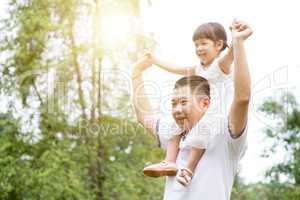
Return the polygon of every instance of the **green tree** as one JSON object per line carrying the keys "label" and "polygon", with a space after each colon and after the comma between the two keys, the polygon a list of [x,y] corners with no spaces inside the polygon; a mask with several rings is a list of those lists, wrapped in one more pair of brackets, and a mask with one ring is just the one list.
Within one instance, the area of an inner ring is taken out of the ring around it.
{"label": "green tree", "polygon": [[[133,116],[130,108],[128,91],[118,89],[122,84],[116,78],[118,71],[122,69],[129,73],[129,68],[140,49],[153,46],[153,41],[142,30],[139,22],[140,12],[140,2],[136,0],[117,1],[83,0],[29,0],[23,1],[9,0],[9,17],[1,21],[1,29],[3,33],[0,41],[1,55],[7,58],[1,64],[0,92],[6,95],[9,107],[8,112],[19,113],[19,123],[13,135],[6,131],[1,132],[3,145],[3,167],[1,173],[3,177],[0,189],[2,199],[142,199],[161,199],[163,182],[144,178],[140,172],[145,163],[155,158],[160,159],[162,153],[159,149],[153,150],[156,146],[138,125],[130,120]],[[112,49],[104,46],[100,24],[104,14],[113,10],[123,10],[131,16],[136,27],[127,41]],[[117,109],[125,110],[124,118],[113,118],[105,115],[103,108],[111,109],[111,102],[118,105]],[[104,60],[109,60],[114,69],[107,74],[104,70]],[[10,145],[16,149],[25,146],[16,153],[4,147]],[[108,81],[102,79],[107,75],[111,75]],[[117,91],[120,98],[115,98]],[[37,127],[32,125],[38,123]],[[84,31],[84,36],[80,34]]]}
{"label": "green tree", "polygon": [[273,145],[267,149],[263,156],[268,157],[275,154],[279,149],[284,149],[286,154],[286,158],[283,162],[276,164],[266,171],[265,176],[267,180],[265,181],[252,184],[244,184],[243,180],[237,176],[233,189],[231,199],[236,200],[262,200],[260,199],[269,200],[299,200],[300,198],[299,176],[300,162],[300,134],[299,136],[300,128],[300,112],[299,105],[295,98],[295,96],[288,92],[280,94],[279,98],[272,97],[263,102],[259,109],[266,117],[271,118],[273,122],[272,126],[268,126],[265,130],[266,137],[272,141],[273,141]]}
{"label": "green tree", "polygon": [[69,151],[71,140],[63,140],[55,137],[42,139],[35,143],[30,143],[19,130],[18,122],[8,115],[1,115],[0,120],[0,153],[1,157],[0,162],[1,170],[0,175],[1,179],[0,184],[0,199],[13,199],[17,200],[26,199],[90,199],[94,195],[88,191],[88,182],[85,181],[87,174],[87,168],[83,166],[78,166],[76,159],[79,148],[79,146],[75,147],[72,153]]}
{"label": "green tree", "polygon": [[264,199],[259,197],[259,194],[255,184],[254,185],[250,184],[249,185],[245,184],[243,179],[237,174],[235,178],[235,179],[231,195],[231,199],[234,200],[259,200]]}
{"label": "green tree", "polygon": [[267,199],[276,199],[280,200],[289,199],[297,200],[300,199],[300,134],[299,136],[300,128],[300,112],[299,105],[295,98],[291,93],[287,92],[282,94],[279,99],[271,98],[264,102],[260,109],[263,112],[274,120],[274,126],[266,128],[266,136],[274,141],[273,145],[266,154],[268,155],[276,153],[279,148],[284,148],[286,155],[284,161],[275,165],[265,173],[270,182],[267,186],[268,190],[267,195]]}

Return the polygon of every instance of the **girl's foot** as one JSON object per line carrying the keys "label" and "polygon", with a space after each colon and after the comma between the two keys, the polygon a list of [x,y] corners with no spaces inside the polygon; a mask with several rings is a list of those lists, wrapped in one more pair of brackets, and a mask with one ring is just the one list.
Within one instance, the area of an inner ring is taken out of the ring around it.
{"label": "girl's foot", "polygon": [[186,168],[182,168],[178,174],[176,178],[177,181],[181,184],[186,187],[187,186],[189,185],[193,177],[193,173],[190,169]]}
{"label": "girl's foot", "polygon": [[177,168],[175,163],[164,161],[162,161],[162,162],[150,165],[146,167],[145,167],[143,171],[146,176],[154,177],[169,176],[175,176],[177,172]]}

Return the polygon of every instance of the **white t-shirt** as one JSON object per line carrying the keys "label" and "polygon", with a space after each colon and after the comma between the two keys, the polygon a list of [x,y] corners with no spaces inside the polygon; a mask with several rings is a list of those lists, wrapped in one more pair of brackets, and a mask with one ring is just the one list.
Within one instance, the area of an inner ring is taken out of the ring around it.
{"label": "white t-shirt", "polygon": [[[234,180],[234,177],[237,171],[238,163],[244,154],[247,146],[246,138],[247,136],[247,126],[239,138],[233,139],[230,134],[228,127],[228,122],[227,117],[217,117],[211,121],[215,125],[211,127],[215,133],[215,137],[211,140],[209,145],[199,162],[195,170],[194,176],[189,186],[185,187],[181,186],[176,180],[176,177],[167,177],[166,182],[164,196],[164,200],[230,200],[230,196]],[[166,146],[170,130],[163,117],[158,121],[157,128],[157,132],[160,144],[164,149]],[[182,144],[185,141],[181,141],[181,147],[178,154],[176,163],[178,168],[184,167],[189,157],[190,148]]]}
{"label": "white t-shirt", "polygon": [[[218,116],[227,115],[229,110],[229,102],[232,103],[232,97],[233,91],[232,86],[232,78],[231,74],[229,75],[224,74],[220,68],[218,62],[219,62],[217,58],[208,68],[204,68],[201,64],[196,67],[196,75],[202,76],[208,80],[210,87],[211,95],[211,102],[208,110],[205,115],[192,129],[189,133],[187,139],[182,145],[203,149],[206,149],[209,144],[211,139],[213,138],[215,133],[209,130],[209,126],[213,126],[215,125],[210,123]],[[169,126],[175,135],[182,132],[182,131],[175,129],[176,125],[175,121],[173,121],[174,124]]]}
{"label": "white t-shirt", "polygon": [[227,114],[233,98],[233,79],[232,74],[234,73],[227,74],[229,75],[226,74],[220,69],[219,64],[219,59],[215,59],[215,60],[208,68],[204,68],[201,64],[201,62],[196,68],[196,72],[195,70],[196,75],[197,75],[201,76],[208,80],[210,86],[211,100],[211,104],[208,112],[211,114]]}
{"label": "white t-shirt", "polygon": [[215,84],[217,83],[226,81],[229,77],[230,79],[230,75],[226,75],[221,69],[219,66],[219,59],[215,59],[211,65],[207,68],[206,68],[200,63],[196,68],[195,74],[203,77],[208,80],[209,83],[211,84]]}

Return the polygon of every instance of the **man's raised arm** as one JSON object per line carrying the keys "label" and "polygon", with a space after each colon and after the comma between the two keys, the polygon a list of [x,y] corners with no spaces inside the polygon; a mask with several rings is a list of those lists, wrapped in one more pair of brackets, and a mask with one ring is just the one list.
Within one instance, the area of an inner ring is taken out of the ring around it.
{"label": "man's raised arm", "polygon": [[148,132],[156,138],[156,126],[157,120],[155,117],[155,112],[151,107],[148,97],[145,94],[145,90],[144,86],[145,84],[143,80],[142,74],[144,70],[145,70],[153,64],[149,62],[149,59],[145,56],[141,57],[134,66],[133,73],[132,72],[133,93],[133,102],[138,122],[140,122]]}
{"label": "man's raised arm", "polygon": [[232,40],[234,55],[234,98],[232,103],[230,112],[229,117],[229,125],[232,137],[239,137],[245,127],[247,123],[249,106],[251,95],[251,86],[250,75],[244,47],[244,42],[252,33],[251,28],[245,23],[243,23],[244,30],[240,31],[235,27],[233,26],[231,31],[232,35],[233,42]]}

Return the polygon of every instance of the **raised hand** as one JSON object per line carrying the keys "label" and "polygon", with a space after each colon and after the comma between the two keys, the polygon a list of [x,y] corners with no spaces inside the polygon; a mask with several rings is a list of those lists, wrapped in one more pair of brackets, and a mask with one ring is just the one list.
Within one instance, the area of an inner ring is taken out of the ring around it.
{"label": "raised hand", "polygon": [[233,39],[244,40],[246,40],[253,32],[249,25],[245,22],[234,19],[232,25],[230,27],[231,32],[232,36]]}
{"label": "raised hand", "polygon": [[148,68],[153,64],[152,60],[147,53],[143,53],[138,59],[136,63],[134,65],[132,76],[134,78],[140,75],[141,75],[142,72]]}
{"label": "raised hand", "polygon": [[145,50],[143,53],[143,55],[149,60],[147,61],[153,64],[155,64],[156,60],[156,59],[153,52],[150,50]]}

